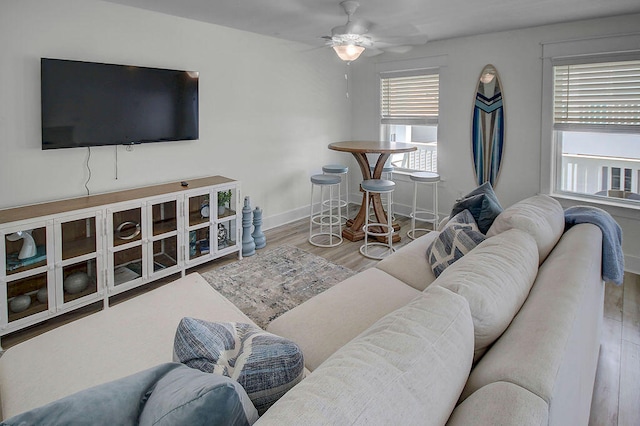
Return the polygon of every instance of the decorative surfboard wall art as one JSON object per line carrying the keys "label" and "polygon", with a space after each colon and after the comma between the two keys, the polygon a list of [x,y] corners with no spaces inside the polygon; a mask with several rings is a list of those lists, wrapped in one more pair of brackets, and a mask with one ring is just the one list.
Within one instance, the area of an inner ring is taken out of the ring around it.
{"label": "decorative surfboard wall art", "polygon": [[477,84],[473,110],[472,133],[472,149],[475,175],[477,184],[480,185],[488,181],[495,187],[499,174],[504,148],[504,128],[505,118],[502,89],[502,85],[496,68],[491,64],[484,66]]}

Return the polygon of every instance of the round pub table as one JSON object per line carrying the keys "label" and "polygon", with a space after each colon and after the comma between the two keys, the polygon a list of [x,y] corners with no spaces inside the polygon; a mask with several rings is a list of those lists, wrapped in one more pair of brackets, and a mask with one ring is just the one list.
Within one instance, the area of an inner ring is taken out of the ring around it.
{"label": "round pub table", "polygon": [[[380,179],[385,163],[392,154],[409,152],[418,150],[416,146],[408,143],[373,141],[345,141],[328,144],[329,149],[338,151],[351,153],[356,158],[362,174],[363,180],[374,179]],[[356,241],[364,239],[364,233],[362,228],[365,223],[366,213],[366,198],[362,188],[363,196],[360,208],[355,218],[348,220],[343,231],[343,237],[351,241]],[[376,218],[379,223],[387,223],[387,218],[379,194],[372,194],[370,199]],[[367,154],[379,154],[378,158],[372,172]],[[396,242],[400,240],[400,236],[397,232],[400,227],[396,222],[393,225],[396,232],[393,237],[393,241]]]}

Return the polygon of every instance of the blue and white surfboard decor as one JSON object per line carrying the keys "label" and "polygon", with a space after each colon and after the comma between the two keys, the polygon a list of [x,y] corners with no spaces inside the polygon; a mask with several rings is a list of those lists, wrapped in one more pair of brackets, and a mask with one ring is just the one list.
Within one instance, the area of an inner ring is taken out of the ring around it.
{"label": "blue and white surfboard decor", "polygon": [[472,149],[475,175],[478,186],[488,181],[494,188],[499,174],[504,148],[504,127],[505,119],[502,89],[502,85],[496,68],[492,65],[487,65],[483,69],[477,84],[473,110],[472,133]]}

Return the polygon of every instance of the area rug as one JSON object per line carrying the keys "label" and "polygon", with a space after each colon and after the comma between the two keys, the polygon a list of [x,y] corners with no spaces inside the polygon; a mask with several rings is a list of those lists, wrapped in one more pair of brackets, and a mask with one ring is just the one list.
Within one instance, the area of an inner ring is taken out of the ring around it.
{"label": "area rug", "polygon": [[271,249],[267,248],[257,251],[255,255],[201,274],[210,285],[227,298],[258,325],[263,328],[271,321],[287,311],[349,277],[356,273],[345,267],[331,263],[325,259],[293,246],[283,245]]}

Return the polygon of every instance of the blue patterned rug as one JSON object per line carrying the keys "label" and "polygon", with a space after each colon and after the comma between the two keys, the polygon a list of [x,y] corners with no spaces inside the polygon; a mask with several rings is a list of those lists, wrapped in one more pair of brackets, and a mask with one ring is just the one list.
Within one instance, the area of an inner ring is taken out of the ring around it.
{"label": "blue patterned rug", "polygon": [[258,250],[255,255],[201,274],[215,289],[227,298],[258,325],[263,328],[271,321],[287,311],[356,273],[345,267],[334,264],[321,257],[292,246],[283,245],[270,249]]}

